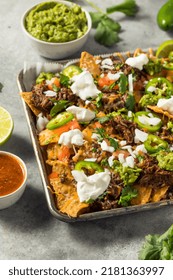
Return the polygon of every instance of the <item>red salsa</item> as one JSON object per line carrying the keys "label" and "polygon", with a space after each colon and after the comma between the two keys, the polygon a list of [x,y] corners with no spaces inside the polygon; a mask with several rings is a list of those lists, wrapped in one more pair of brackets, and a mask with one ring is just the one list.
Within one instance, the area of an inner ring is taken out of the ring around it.
{"label": "red salsa", "polygon": [[5,154],[0,154],[0,196],[8,195],[9,194],[13,192],[20,187],[24,179],[24,172],[23,168],[18,160],[12,156]]}

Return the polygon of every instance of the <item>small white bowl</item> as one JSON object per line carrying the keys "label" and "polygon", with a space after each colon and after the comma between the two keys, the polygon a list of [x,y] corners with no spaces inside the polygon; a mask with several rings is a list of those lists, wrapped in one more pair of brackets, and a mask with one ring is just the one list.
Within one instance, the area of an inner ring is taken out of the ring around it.
{"label": "small white bowl", "polygon": [[23,160],[17,156],[11,153],[3,151],[0,151],[0,155],[5,155],[9,156],[13,158],[18,162],[22,169],[23,173],[23,180],[21,185],[14,191],[6,195],[0,196],[0,210],[7,208],[11,206],[17,202],[21,197],[24,192],[26,187],[27,173],[27,169],[25,164]]}
{"label": "small white bowl", "polygon": [[[90,32],[91,31],[92,23],[90,15],[86,10],[81,7],[82,9],[85,13],[87,19],[88,27],[88,28],[85,34],[81,37],[75,40],[61,43],[56,43],[43,41],[38,39],[34,37],[26,30],[25,25],[25,21],[26,17],[30,11],[36,7],[37,5],[43,3],[41,2],[27,10],[23,15],[21,21],[21,23],[22,29],[26,37],[30,42],[33,48],[42,56],[46,58],[53,59],[62,59],[68,57],[73,54],[80,50],[83,47],[87,40]],[[71,2],[58,0],[59,1],[53,0],[55,2],[61,3],[70,6],[74,5],[75,4]]]}

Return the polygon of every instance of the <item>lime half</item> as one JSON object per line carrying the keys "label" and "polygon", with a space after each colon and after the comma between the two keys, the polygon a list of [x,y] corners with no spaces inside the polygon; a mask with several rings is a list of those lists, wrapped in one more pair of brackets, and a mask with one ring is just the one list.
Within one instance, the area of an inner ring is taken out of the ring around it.
{"label": "lime half", "polygon": [[172,52],[173,50],[173,40],[168,40],[164,42],[158,47],[158,48],[156,52],[156,57],[161,58],[163,57],[164,58],[168,57],[170,52]]}
{"label": "lime half", "polygon": [[0,107],[0,145],[4,144],[10,137],[13,130],[14,125],[13,120],[10,114],[7,110],[2,107]]}

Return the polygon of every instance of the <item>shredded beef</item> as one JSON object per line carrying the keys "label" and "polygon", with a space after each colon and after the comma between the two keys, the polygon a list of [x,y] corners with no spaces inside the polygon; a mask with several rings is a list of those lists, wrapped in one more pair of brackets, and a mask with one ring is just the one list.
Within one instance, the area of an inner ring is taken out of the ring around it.
{"label": "shredded beef", "polygon": [[173,176],[172,172],[165,170],[159,168],[156,158],[152,157],[146,155],[146,158],[139,164],[138,165],[142,170],[141,175],[140,173],[140,178],[138,182],[141,185],[146,186],[151,185],[154,187],[173,186]]}
{"label": "shredded beef", "polygon": [[111,180],[108,188],[106,191],[105,195],[100,198],[96,199],[91,205],[90,208],[93,212],[107,210],[114,209],[118,207],[118,199],[121,193],[122,187],[123,187],[123,183],[119,176],[119,174],[117,173],[113,174],[112,172],[111,176]]}
{"label": "shredded beef", "polygon": [[47,85],[43,83],[41,84],[35,85],[32,90],[32,101],[35,107],[42,110],[46,112],[49,112],[51,108],[53,105],[52,100],[51,102],[50,97],[47,97],[43,92],[48,90]]}
{"label": "shredded beef", "polygon": [[52,108],[54,104],[51,100],[52,99],[59,101],[60,100],[67,100],[73,103],[77,103],[79,98],[75,95],[73,93],[69,88],[62,87],[59,92],[57,92],[56,96],[52,98],[48,97],[43,93],[48,90],[48,88],[46,84],[42,83],[42,84],[35,85],[32,90],[32,101],[35,107],[44,111],[45,112],[49,112],[51,108]]}
{"label": "shredded beef", "polygon": [[117,117],[112,120],[111,119],[112,134],[116,134],[115,135],[120,138],[118,139],[123,139],[127,141],[127,144],[132,144],[134,141],[135,132],[136,124],[130,121],[125,119],[120,116],[117,116]]}
{"label": "shredded beef", "polygon": [[114,95],[110,93],[106,93],[108,94],[104,94],[102,98],[103,109],[104,113],[108,114],[109,113],[114,112],[112,111],[116,111],[125,107],[125,101],[123,96],[118,94],[114,94]]}
{"label": "shredded beef", "polygon": [[58,93],[57,94],[57,98],[55,99],[60,100],[67,100],[74,103],[78,103],[77,102],[79,98],[77,95],[73,94],[73,93],[70,88],[68,88],[62,87]]}

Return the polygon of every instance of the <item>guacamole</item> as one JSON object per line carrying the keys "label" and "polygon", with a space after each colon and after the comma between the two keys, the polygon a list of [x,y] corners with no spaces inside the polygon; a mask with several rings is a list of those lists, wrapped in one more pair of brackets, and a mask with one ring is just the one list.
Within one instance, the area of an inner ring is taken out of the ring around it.
{"label": "guacamole", "polygon": [[173,152],[161,152],[157,155],[156,159],[157,157],[159,167],[162,169],[168,170],[169,171],[173,171]]}
{"label": "guacamole", "polygon": [[81,7],[75,4],[70,7],[61,3],[55,2],[46,2],[39,4],[33,9],[29,13],[26,18],[25,25],[26,29],[31,35],[40,40],[49,42],[58,43],[66,42],[74,40],[83,36],[86,32],[88,28],[87,23],[87,19],[85,14],[86,13],[82,11]]}

